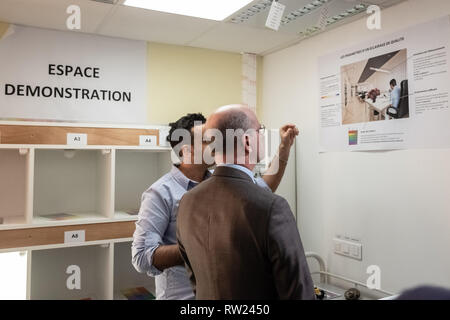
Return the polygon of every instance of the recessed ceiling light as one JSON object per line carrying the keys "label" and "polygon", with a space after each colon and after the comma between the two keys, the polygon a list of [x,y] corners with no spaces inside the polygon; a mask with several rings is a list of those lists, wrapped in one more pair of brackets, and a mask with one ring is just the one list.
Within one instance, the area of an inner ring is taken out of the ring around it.
{"label": "recessed ceiling light", "polygon": [[226,18],[243,7],[249,4],[253,0],[176,0],[125,0],[124,5],[146,9],[170,13],[201,18],[220,21]]}

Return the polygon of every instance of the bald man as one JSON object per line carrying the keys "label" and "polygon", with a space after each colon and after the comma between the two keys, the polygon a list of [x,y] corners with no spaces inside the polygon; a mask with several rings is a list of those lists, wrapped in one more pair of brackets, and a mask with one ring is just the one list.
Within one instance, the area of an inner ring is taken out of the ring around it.
{"label": "bald man", "polygon": [[[212,177],[184,195],[180,203],[177,221],[177,239],[182,257],[185,263],[197,299],[315,299],[314,289],[299,233],[292,213],[286,200],[257,185],[252,173],[253,169],[264,153],[262,146],[263,137],[260,132],[262,127],[254,113],[247,107],[240,105],[233,105],[220,108],[207,120],[205,129],[215,136],[215,149],[214,158],[217,166]],[[227,134],[233,134],[233,138],[227,138]]]}

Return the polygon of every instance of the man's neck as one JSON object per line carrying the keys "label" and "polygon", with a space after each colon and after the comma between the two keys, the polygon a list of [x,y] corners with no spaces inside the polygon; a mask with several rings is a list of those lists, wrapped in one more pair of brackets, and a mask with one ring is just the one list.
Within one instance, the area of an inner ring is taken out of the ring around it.
{"label": "man's neck", "polygon": [[220,157],[216,157],[215,161],[218,166],[220,165],[229,164],[239,165],[244,167],[250,170],[251,171],[253,171],[255,164],[250,164],[248,160],[248,158],[246,158],[243,160],[239,160],[235,158],[234,161],[228,162],[226,161],[226,157]]}
{"label": "man's neck", "polygon": [[195,164],[187,164],[181,163],[178,168],[187,178],[196,182],[200,182],[204,180],[203,179],[206,173],[207,168],[203,165]]}

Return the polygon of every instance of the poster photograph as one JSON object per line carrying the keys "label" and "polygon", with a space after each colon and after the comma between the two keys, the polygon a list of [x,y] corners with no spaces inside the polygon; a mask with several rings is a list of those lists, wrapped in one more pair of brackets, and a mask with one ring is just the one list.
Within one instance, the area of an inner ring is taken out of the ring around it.
{"label": "poster photograph", "polygon": [[402,49],[341,67],[341,92],[342,114],[342,124],[346,125],[356,123],[360,123],[374,121],[409,118],[409,103],[407,69],[407,49]]}

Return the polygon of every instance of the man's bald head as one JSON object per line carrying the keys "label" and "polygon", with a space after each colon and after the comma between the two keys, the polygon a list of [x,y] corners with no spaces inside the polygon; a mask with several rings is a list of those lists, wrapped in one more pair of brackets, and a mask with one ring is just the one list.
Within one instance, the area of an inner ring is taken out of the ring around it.
{"label": "man's bald head", "polygon": [[222,139],[219,149],[216,143],[215,147],[216,161],[221,161],[221,157],[225,155],[229,164],[232,161],[239,162],[239,164],[249,163],[256,164],[260,157],[258,151],[263,150],[258,145],[259,142],[258,135],[260,124],[254,112],[248,106],[238,104],[234,105],[229,105],[218,108],[208,119],[205,125],[206,130],[212,130],[215,139]]}
{"label": "man's bald head", "polygon": [[218,108],[208,119],[206,123],[206,129],[218,129],[225,136],[227,129],[236,130],[242,129],[242,130],[246,131],[250,129],[258,129],[260,125],[258,120],[254,112],[247,106],[240,104],[236,104],[232,105],[228,105]]}

